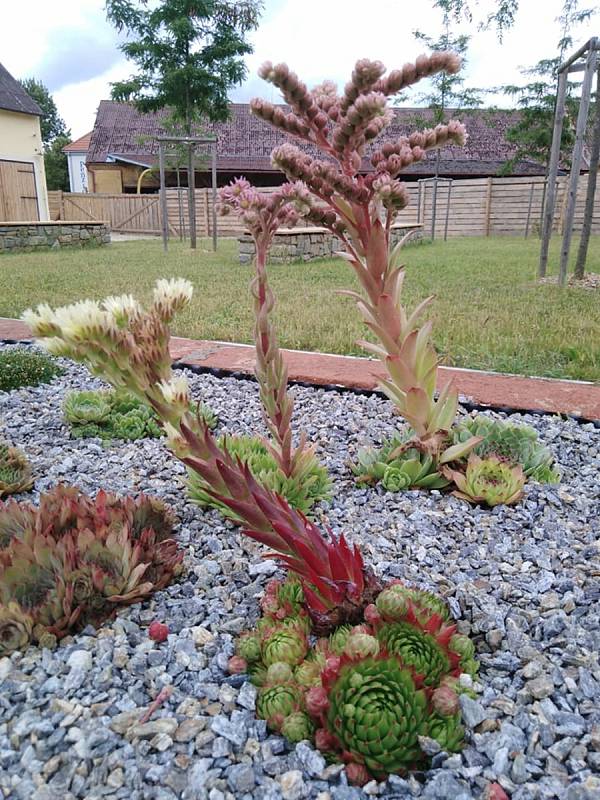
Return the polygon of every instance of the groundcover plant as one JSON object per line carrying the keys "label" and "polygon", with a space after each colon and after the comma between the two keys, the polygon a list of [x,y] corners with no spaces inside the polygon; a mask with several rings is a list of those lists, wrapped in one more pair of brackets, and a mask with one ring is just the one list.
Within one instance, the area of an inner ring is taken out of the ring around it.
{"label": "groundcover plant", "polygon": [[0,504],[0,657],[27,646],[32,641],[46,647],[54,647],[60,638],[83,629],[87,624],[97,625],[112,615],[119,606],[138,602],[169,583],[174,576],[180,574],[183,554],[172,537],[174,515],[161,501],[141,495],[136,499],[99,492],[93,500],[75,488],[60,486],[41,496],[39,507],[13,500]]}

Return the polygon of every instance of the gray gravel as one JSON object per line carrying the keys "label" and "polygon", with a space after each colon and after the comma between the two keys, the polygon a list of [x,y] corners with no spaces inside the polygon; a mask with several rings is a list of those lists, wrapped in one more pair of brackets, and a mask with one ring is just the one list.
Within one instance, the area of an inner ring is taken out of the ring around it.
{"label": "gray gravel", "polygon": [[[203,513],[186,500],[181,469],[158,440],[104,447],[99,440],[71,440],[59,408],[66,389],[100,387],[83,368],[67,364],[67,374],[50,385],[0,395],[0,431],[28,454],[37,472],[36,493],[64,480],[92,493],[101,487],[123,493],[145,490],[173,504],[181,521],[178,537],[187,554],[184,578],[142,605],[130,607],[100,630],[89,628],[52,652],[33,649],[0,660],[0,796],[26,800],[118,800],[223,800],[231,798],[353,800],[368,796],[461,800],[483,797],[497,781],[513,800],[591,800],[600,798],[600,604],[598,535],[600,531],[600,430],[550,416],[512,415],[534,426],[556,455],[564,476],[560,487],[529,485],[522,504],[483,511],[436,492],[394,494],[355,488],[346,465],[359,446],[391,433],[394,421],[385,399],[297,388],[297,413],[335,480],[334,501],[321,512],[335,531],[343,530],[360,543],[367,558],[383,576],[402,578],[445,593],[462,629],[474,638],[482,666],[477,700],[462,699],[468,744],[460,755],[435,754],[429,773],[349,788],[339,765],[327,766],[320,754],[304,743],[292,748],[254,716],[255,689],[241,678],[223,672],[237,635],[257,620],[257,600],[276,566],[260,559],[261,546],[246,540],[214,512]],[[227,431],[244,432],[262,429],[256,387],[252,382],[190,375],[194,394],[210,403]],[[170,624],[169,640],[159,645],[148,639],[147,626],[155,618]],[[144,725],[138,720],[161,689],[172,686],[172,694]]]}

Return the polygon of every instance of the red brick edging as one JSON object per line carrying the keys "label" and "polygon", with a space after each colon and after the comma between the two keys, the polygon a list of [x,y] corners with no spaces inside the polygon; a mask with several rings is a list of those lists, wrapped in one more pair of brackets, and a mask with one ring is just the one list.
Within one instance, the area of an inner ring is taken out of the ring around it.
{"label": "red brick edging", "polygon": [[[576,415],[588,420],[600,420],[600,385],[582,382],[528,377],[470,370],[441,367],[438,374],[438,383],[441,387],[450,380],[454,381],[462,398],[476,405]],[[335,385],[347,388],[371,390],[377,387],[378,381],[385,373],[380,363],[371,359],[289,350],[284,351],[290,379],[318,385]],[[254,350],[252,346],[172,337],[171,352],[173,359],[191,366],[252,375],[254,368]],[[17,320],[0,318],[0,340],[25,340],[30,338],[29,327]]]}

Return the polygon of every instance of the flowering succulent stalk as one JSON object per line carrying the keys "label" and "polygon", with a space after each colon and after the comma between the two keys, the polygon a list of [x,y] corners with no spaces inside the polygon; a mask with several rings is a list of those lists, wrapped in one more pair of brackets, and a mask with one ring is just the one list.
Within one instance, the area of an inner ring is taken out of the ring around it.
{"label": "flowering succulent stalk", "polygon": [[415,438],[405,446],[431,453],[440,465],[466,454],[477,442],[470,440],[448,449],[448,433],[456,415],[459,393],[449,384],[435,397],[438,358],[431,339],[431,323],[420,324],[420,317],[433,298],[426,299],[410,315],[400,302],[405,271],[396,263],[404,240],[391,250],[391,230],[398,213],[408,202],[407,190],[397,177],[402,169],[426,157],[426,151],[448,144],[464,145],[467,131],[457,120],[389,142],[371,153],[369,175],[360,174],[367,145],[387,127],[394,117],[386,99],[417,81],[441,71],[456,73],[460,67],[460,59],[452,53],[433,53],[386,75],[382,62],[365,60],[358,61],[341,98],[329,82],[310,91],[285,64],[264,63],[258,74],[279,89],[290,108],[289,114],[262,99],[251,102],[253,113],[274,126],[317,147],[328,160],[316,159],[287,142],[272,152],[272,161],[293,181],[302,181],[307,188],[296,205],[302,215],[317,225],[326,227],[342,241],[344,256],[354,268],[364,292],[350,292],[367,326],[378,336],[379,344],[361,343],[383,361],[389,374],[381,387],[413,429]]}
{"label": "flowering succulent stalk", "polygon": [[124,387],[151,406],[161,420],[174,454],[205,481],[205,490],[214,500],[230,509],[243,526],[243,532],[273,550],[282,564],[301,579],[308,611],[326,633],[334,625],[354,620],[372,600],[380,585],[364,563],[359,550],[348,545],[343,535],[325,537],[316,525],[290,506],[281,496],[259,484],[246,466],[218,445],[205,420],[191,412],[189,387],[184,376],[173,377],[169,353],[169,323],[175,313],[191,300],[192,286],[185,280],[158,281],[152,306],[146,311],[131,297],[109,298],[101,304],[87,301],[53,311],[48,305],[39,306],[37,312],[29,311],[23,314],[33,333],[48,350],[87,364],[94,374],[102,377],[117,388]]}
{"label": "flowering succulent stalk", "polygon": [[275,233],[279,227],[294,227],[300,216],[295,204],[301,204],[306,190],[301,185],[289,184],[269,194],[259,192],[247,180],[239,178],[220,191],[220,214],[233,212],[239,215],[247,227],[255,243],[255,274],[251,284],[251,292],[254,299],[255,324],[254,333],[256,352],[255,374],[258,382],[264,417],[273,441],[269,448],[285,476],[301,479],[309,473],[314,457],[312,448],[307,447],[304,433],[297,449],[293,449],[291,420],[293,411],[293,400],[288,390],[288,372],[278,345],[272,314],[275,302],[268,280],[266,265],[269,251]]}

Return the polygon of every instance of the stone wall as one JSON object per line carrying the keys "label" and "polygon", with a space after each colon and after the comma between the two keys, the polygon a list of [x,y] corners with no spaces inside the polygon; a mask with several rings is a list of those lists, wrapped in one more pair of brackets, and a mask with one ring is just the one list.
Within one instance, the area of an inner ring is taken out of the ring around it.
{"label": "stone wall", "polygon": [[[281,229],[276,232],[270,252],[269,259],[270,263],[287,263],[298,260],[307,261],[319,258],[330,257],[337,251],[341,249],[341,243],[325,228],[310,227],[312,228]],[[239,258],[242,265],[253,261],[255,253],[254,243],[250,234],[244,234],[239,240]],[[416,230],[412,237],[415,241],[423,238],[422,226],[419,224],[393,225],[391,238],[393,245],[410,230]]]}
{"label": "stone wall", "polygon": [[64,247],[77,247],[106,244],[111,241],[110,228],[107,224],[100,222],[68,222],[64,221],[52,222],[0,222],[0,253],[31,251],[41,248],[47,248],[56,249]]}

